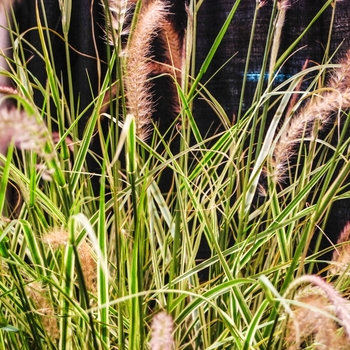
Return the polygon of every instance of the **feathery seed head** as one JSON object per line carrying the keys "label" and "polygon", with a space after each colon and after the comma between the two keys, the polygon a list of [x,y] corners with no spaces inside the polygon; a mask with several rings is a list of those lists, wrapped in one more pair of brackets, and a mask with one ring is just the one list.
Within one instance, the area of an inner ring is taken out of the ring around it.
{"label": "feathery seed head", "polygon": [[274,173],[271,175],[278,181],[282,181],[285,173],[288,169],[289,161],[296,153],[297,146],[300,144],[303,138],[316,138],[317,131],[322,131],[329,125],[331,125],[342,110],[350,108],[350,52],[348,52],[345,59],[342,62],[339,68],[334,71],[328,83],[328,88],[313,96],[301,111],[286,123],[274,150],[272,162]]}
{"label": "feathery seed head", "polygon": [[290,6],[290,0],[278,0],[277,5],[278,9],[288,9]]}
{"label": "feathery seed head", "polygon": [[172,317],[165,312],[159,312],[153,319],[151,327],[152,329],[152,334],[151,338],[150,345],[151,350],[169,350],[173,349],[174,345],[174,340],[173,342],[172,334],[174,326]]}
{"label": "feathery seed head", "polygon": [[[317,349],[321,350],[332,349],[346,349],[348,342],[344,334],[344,330],[339,327],[332,317],[334,317],[334,307],[329,301],[325,293],[320,288],[308,286],[297,292],[295,300],[305,305],[300,305],[294,306],[293,314],[287,326],[287,332],[286,341],[289,350],[295,350],[300,348],[300,342],[309,342],[315,344]],[[293,326],[298,323],[298,330]]]}
{"label": "feathery seed head", "polygon": [[13,4],[12,3],[15,1],[13,0],[0,0],[0,5],[8,6]]}
{"label": "feathery seed head", "polygon": [[345,91],[349,89],[350,83],[350,51],[348,51],[340,62],[340,67],[336,69],[334,69],[329,79],[328,84],[329,87],[340,91]]}
{"label": "feathery seed head", "polygon": [[345,226],[343,230],[338,239],[338,244],[344,243],[339,247],[337,247],[333,253],[332,261],[330,271],[330,273],[335,274],[341,274],[346,271],[350,272],[349,268],[350,260],[350,221]]}
{"label": "feathery seed head", "polygon": [[152,71],[151,54],[151,50],[153,38],[157,35],[164,23],[168,12],[168,4],[160,0],[155,0],[143,8],[140,14],[134,31],[128,46],[126,67],[125,82],[128,112],[135,116],[136,126],[136,134],[143,139],[147,137],[150,129],[151,119],[153,111],[152,90],[152,84],[149,78]]}
{"label": "feathery seed head", "polygon": [[[137,0],[108,0],[108,9],[111,16],[107,16],[107,21],[110,20],[109,29],[107,35],[109,43],[113,45],[117,46],[117,38],[120,36],[127,35],[130,29],[129,27],[130,19],[132,15],[132,12],[136,4]],[[103,0],[101,5],[105,6]],[[114,33],[111,32],[114,31]]]}
{"label": "feathery seed head", "polygon": [[53,339],[59,339],[59,330],[56,319],[53,307],[52,306],[49,301],[50,299],[48,298],[46,289],[43,287],[41,283],[37,282],[32,282],[27,285],[27,289],[28,295],[32,300],[37,308],[36,311],[41,315],[42,323],[48,335]]}
{"label": "feathery seed head", "polygon": [[[124,84],[128,113],[135,116],[137,136],[143,139],[147,138],[151,129],[151,118],[154,111],[154,102],[152,78],[160,74],[170,74],[180,85],[182,76],[181,71],[184,53],[183,39],[181,35],[176,29],[169,17],[169,3],[165,0],[144,1],[137,18],[133,32],[125,49],[119,52],[126,61],[124,77]],[[108,36],[110,41],[115,41],[114,45],[118,45],[118,37],[124,34],[128,34],[131,14],[137,1],[133,0],[128,1],[109,0],[111,23]],[[154,38],[158,36],[157,43],[161,45],[162,62],[153,61]],[[172,113],[179,114],[180,108],[178,98],[173,98]],[[112,97],[107,93],[102,111],[107,109]],[[170,94],[177,97],[177,91],[176,84],[172,84]],[[112,86],[112,96],[116,93]]]}
{"label": "feathery seed head", "polygon": [[[77,248],[79,259],[83,273],[86,285],[89,290],[94,290],[97,270],[96,263],[93,257],[92,249],[87,241],[83,240]],[[62,230],[54,230],[45,236],[43,240],[44,242],[52,247],[52,249],[56,250],[67,245],[69,240],[69,232]]]}
{"label": "feathery seed head", "polygon": [[44,243],[45,243],[52,247],[52,249],[56,250],[63,246],[66,246],[68,242],[69,236],[68,232],[63,230],[54,230],[49,233],[43,238]]}
{"label": "feathery seed head", "polygon": [[162,29],[159,34],[163,48],[164,53],[165,57],[165,64],[161,65],[160,69],[160,73],[168,73],[174,76],[179,84],[181,81],[181,71],[184,57],[184,53],[183,40],[180,35],[180,34],[175,28],[173,24],[169,21],[163,21]]}
{"label": "feathery seed head", "polygon": [[[289,333],[286,339],[290,346],[289,349],[299,349],[300,340],[312,336],[314,341],[323,344],[319,349],[342,349],[342,347],[337,347],[333,344],[340,344],[349,343],[350,339],[350,310],[349,303],[339,295],[339,294],[329,283],[325,282],[322,278],[315,275],[305,275],[295,280],[289,287],[287,294],[293,291],[300,285],[306,283],[310,284],[313,286],[304,288],[301,293],[297,294],[297,300],[310,305],[310,309],[301,308],[297,305],[292,320],[294,325],[297,321],[298,327],[298,331],[290,323],[288,327]],[[332,315],[337,317],[339,325],[332,320]],[[335,331],[340,337],[334,337]],[[331,330],[330,334],[325,330]],[[343,329],[338,329],[340,325]],[[314,310],[315,306],[318,309]]]}
{"label": "feathery seed head", "polygon": [[258,9],[259,9],[266,5],[267,4],[267,0],[259,0],[258,3]]}
{"label": "feathery seed head", "polygon": [[46,126],[42,123],[39,124],[37,120],[32,116],[27,115],[24,111],[14,108],[8,109],[4,107],[0,109],[0,153],[5,154],[10,143],[13,142],[16,147],[23,150],[31,150],[41,156],[49,156],[44,151],[46,144],[49,140],[48,133]]}

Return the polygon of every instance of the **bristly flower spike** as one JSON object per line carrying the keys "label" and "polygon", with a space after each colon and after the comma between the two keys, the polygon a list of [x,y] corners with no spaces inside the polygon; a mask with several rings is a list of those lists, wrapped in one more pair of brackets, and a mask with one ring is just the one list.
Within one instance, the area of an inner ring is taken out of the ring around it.
{"label": "bristly flower spike", "polygon": [[[110,14],[109,18],[107,15],[107,21],[110,21],[109,29],[107,34],[108,40],[111,45],[118,46],[118,37],[129,34],[130,28],[127,24],[131,21],[129,19],[132,15],[132,11],[134,8],[137,0],[108,0],[108,9]],[[105,2],[102,2],[103,7]]]}
{"label": "bristly flower spike", "polygon": [[326,89],[322,92],[316,95],[308,102],[300,113],[293,117],[283,129],[279,139],[275,147],[273,155],[272,163],[274,170],[272,176],[279,182],[283,180],[285,172],[288,170],[288,165],[289,161],[295,154],[297,146],[303,138],[314,137],[315,125],[318,131],[322,131],[324,128],[333,123],[336,117],[341,111],[350,107],[350,52],[348,52],[345,58],[341,63],[340,67],[333,72]]}
{"label": "bristly flower spike", "polygon": [[168,4],[160,0],[155,0],[142,9],[131,37],[126,54],[127,58],[126,64],[125,83],[128,113],[134,115],[136,123],[136,134],[142,139],[146,139],[150,130],[151,119],[153,111],[152,90],[152,84],[150,81],[149,76],[152,71],[153,65],[150,61],[152,57],[151,52],[152,43],[153,39],[161,29],[166,19],[168,12]]}
{"label": "bristly flower spike", "polygon": [[13,142],[15,146],[23,150],[31,150],[41,156],[48,156],[45,152],[45,146],[49,139],[48,131],[44,123],[39,123],[34,116],[30,116],[24,111],[13,107],[13,108],[2,107],[0,110],[0,153],[5,154],[10,143]]}
{"label": "bristly flower spike", "polygon": [[172,317],[165,312],[159,312],[153,319],[151,329],[152,327],[152,334],[151,338],[150,345],[151,350],[172,350],[174,346],[174,343],[172,335],[173,330],[174,326]]}

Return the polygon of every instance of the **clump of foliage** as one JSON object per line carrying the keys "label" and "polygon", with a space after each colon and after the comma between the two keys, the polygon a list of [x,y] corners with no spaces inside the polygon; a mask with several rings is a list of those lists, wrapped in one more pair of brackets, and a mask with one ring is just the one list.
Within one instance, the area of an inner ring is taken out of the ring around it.
{"label": "clump of foliage", "polygon": [[[186,37],[183,42],[170,25],[168,4],[164,0],[145,1],[104,1],[106,20],[106,47],[110,48],[109,69],[99,93],[84,112],[70,109],[73,91],[67,97],[62,88],[62,80],[71,76],[61,77],[51,64],[48,30],[38,16],[38,32],[48,77],[46,86],[35,85],[23,57],[20,36],[14,25],[9,31],[13,46],[13,57],[7,58],[10,69],[5,75],[15,84],[15,89],[2,88],[4,101],[10,97],[16,102],[12,108],[4,107],[0,110],[0,269],[0,347],[4,349],[258,349],[297,349],[306,344],[316,349],[335,348],[344,350],[349,342],[349,305],[345,298],[348,291],[348,226],[344,230],[325,280],[311,274],[322,253],[316,244],[312,254],[307,254],[311,239],[322,232],[332,203],[350,195],[345,183],[349,170],[349,139],[344,137],[347,126],[349,57],[338,64],[325,63],[316,67],[306,68],[280,84],[273,84],[274,75],[293,48],[279,54],[280,36],[289,1],[275,1],[271,24],[267,40],[258,87],[250,108],[233,123],[205,86],[203,75],[235,15],[240,2],[233,6],[201,68],[194,67],[196,22],[201,1],[189,1]],[[178,113],[167,133],[161,134],[151,115],[157,107],[151,96],[155,73],[170,76],[173,82],[174,108]],[[203,93],[222,121],[223,130],[210,137],[201,134],[192,111],[193,99]],[[165,45],[166,63],[154,62],[151,47],[155,32]],[[68,56],[69,0],[61,7],[64,38]],[[204,261],[195,260],[205,239],[212,255]],[[88,110],[90,115],[81,138],[78,132],[78,122]],[[41,107],[34,103],[34,88],[42,93],[45,103]],[[93,137],[101,144],[102,154],[94,154],[90,147]],[[308,73],[312,75],[303,91],[293,94]],[[100,174],[95,174],[87,161],[91,157],[99,164]],[[162,176],[168,176],[168,192],[164,194],[160,186]],[[333,141],[338,119],[344,120],[335,145]],[[99,178],[99,194],[94,189],[91,177]],[[263,123],[272,112],[273,118],[266,131]],[[325,126],[330,127],[322,141],[318,136]],[[180,141],[177,152],[170,142],[177,137]],[[265,3],[258,0],[255,16]],[[323,79],[331,68],[334,72],[331,79]],[[316,16],[333,4],[329,0]],[[104,133],[101,124],[108,121],[108,132]],[[265,72],[270,74],[267,88],[264,80]]]}

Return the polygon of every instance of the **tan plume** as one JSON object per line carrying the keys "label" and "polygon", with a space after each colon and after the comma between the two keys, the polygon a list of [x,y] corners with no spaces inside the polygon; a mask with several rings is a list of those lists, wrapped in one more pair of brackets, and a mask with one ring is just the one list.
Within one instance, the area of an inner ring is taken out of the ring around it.
{"label": "tan plume", "polygon": [[137,135],[144,140],[148,135],[150,129],[151,119],[153,111],[152,88],[153,84],[150,80],[150,73],[152,70],[151,55],[152,57],[152,42],[154,38],[159,32],[166,20],[168,6],[166,2],[159,0],[155,0],[142,9],[128,45],[125,80],[124,80],[126,92],[128,112],[135,116],[137,131]]}
{"label": "tan plume", "polygon": [[285,20],[286,11],[290,6],[290,0],[279,0],[277,3],[278,14],[276,19],[275,26],[275,31],[271,50],[270,65],[269,71],[270,79],[273,75],[274,71],[274,66],[276,62],[277,55],[279,50],[280,44],[281,35]]}
{"label": "tan plume", "polygon": [[[307,284],[309,285],[300,290],[305,291],[312,290],[308,293],[302,292],[301,297],[299,296],[299,300],[310,305],[308,312],[302,311],[298,305],[296,309],[298,311],[291,314],[291,322],[288,327],[289,329],[289,334],[286,339],[289,344],[289,349],[294,350],[299,349],[300,341],[312,336],[315,341],[322,341],[325,346],[316,348],[320,350],[333,349],[342,349],[342,347],[334,347],[333,342],[334,332],[330,335],[325,335],[325,327],[331,328],[343,335],[336,341],[348,344],[350,340],[350,311],[348,301],[341,297],[341,295],[335,290],[333,286],[322,279],[322,278],[315,275],[304,275],[293,281],[286,292],[285,296],[295,291],[300,285]],[[333,321],[332,317],[336,317],[338,324],[330,325]],[[314,307],[320,309],[314,311]]]}
{"label": "tan plume", "polygon": [[182,66],[184,59],[184,40],[171,21],[165,21],[161,31],[159,35],[160,40],[165,57],[164,58],[164,62],[155,62],[153,70],[153,75],[162,74],[167,74],[171,76],[174,82],[170,85],[170,89],[169,93],[173,96],[171,110],[176,114],[180,113],[180,104],[178,98],[177,88],[175,82],[181,86],[182,86]]}
{"label": "tan plume", "polygon": [[[108,36],[110,43],[117,47],[117,38],[124,34],[130,34],[129,42],[123,50],[126,61],[123,81],[126,94],[128,113],[133,114],[137,125],[137,133],[140,138],[146,138],[150,130],[151,118],[154,111],[153,79],[160,75],[169,75],[173,80],[173,84],[169,84],[168,94],[172,97],[171,113],[179,113],[180,109],[176,84],[181,85],[183,59],[184,55],[183,34],[179,32],[172,18],[173,14],[169,13],[169,5],[166,1],[158,0],[144,1],[139,14],[132,33],[129,33],[129,17],[135,8],[136,0],[123,1],[117,0],[109,0],[109,8],[111,12],[112,22]],[[111,101],[116,95],[120,88],[120,84],[113,84],[105,96],[100,113],[107,112]],[[160,62],[153,60],[154,38],[157,38],[156,45],[160,53]]]}
{"label": "tan plume", "polygon": [[5,154],[10,143],[13,142],[16,147],[23,150],[30,150],[44,157],[50,157],[52,156],[45,152],[46,144],[47,143],[51,142],[48,131],[44,123],[39,121],[33,116],[28,115],[25,111],[13,107],[11,108],[1,107],[0,112],[0,153]]}
{"label": "tan plume", "polygon": [[345,226],[338,239],[337,243],[342,245],[335,249],[332,259],[330,271],[331,274],[340,274],[346,271],[350,272],[349,268],[350,260],[350,221]]}
{"label": "tan plume", "polygon": [[26,289],[29,297],[35,305],[36,311],[41,317],[43,326],[48,335],[53,339],[57,340],[59,337],[59,330],[57,322],[57,317],[55,314],[54,309],[50,302],[50,298],[49,298],[47,289],[43,287],[43,285],[39,282],[34,281],[28,284]]}
{"label": "tan plume", "polygon": [[334,71],[328,83],[327,88],[314,95],[305,106],[300,113],[293,117],[283,128],[282,132],[273,152],[273,157],[272,161],[274,178],[278,181],[283,180],[284,175],[288,168],[288,164],[290,160],[296,153],[297,146],[300,144],[303,138],[316,138],[315,131],[317,125],[317,131],[321,131],[330,124],[334,123],[335,119],[339,112],[350,107],[350,54],[349,52],[341,63],[340,68]]}
{"label": "tan plume", "polygon": [[183,52],[183,40],[179,32],[175,29],[174,24],[170,21],[164,21],[161,32],[159,33],[159,37],[163,46],[165,57],[165,64],[159,64],[159,73],[168,73],[176,78],[176,79],[179,84],[181,83],[181,73],[184,53]]}
{"label": "tan plume", "polygon": [[[87,287],[90,291],[94,291],[96,288],[95,284],[97,275],[97,270],[96,263],[93,256],[93,252],[91,247],[87,240],[83,240],[77,248],[77,250],[84,278]],[[69,233],[64,230],[54,230],[48,234],[44,237],[43,241],[50,246],[54,250],[56,250],[67,245],[69,240]]]}
{"label": "tan plume", "polygon": [[[334,307],[330,302],[322,289],[312,286],[308,286],[298,291],[294,299],[298,303],[293,308],[293,315],[289,320],[287,327],[287,334],[285,339],[288,350],[295,350],[299,349],[302,342],[308,345],[314,344],[314,349],[321,350],[343,350],[348,349],[348,340],[344,333],[344,329],[340,328],[334,320]],[[297,329],[294,324],[298,325]]]}

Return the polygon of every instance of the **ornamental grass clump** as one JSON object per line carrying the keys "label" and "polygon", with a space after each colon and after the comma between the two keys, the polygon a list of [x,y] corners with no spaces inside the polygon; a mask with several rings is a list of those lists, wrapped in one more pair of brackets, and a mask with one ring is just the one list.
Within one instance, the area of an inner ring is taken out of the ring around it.
{"label": "ornamental grass clump", "polygon": [[[70,42],[71,32],[66,20],[63,38],[45,16],[46,1],[37,1],[37,24],[24,33],[11,31],[14,57],[8,64],[14,69],[7,73],[18,90],[7,93],[19,108],[4,110],[0,133],[3,146],[0,169],[0,349],[77,350],[87,349],[152,350],[198,349],[209,350],[297,349],[305,346],[341,348],[350,341],[348,301],[343,296],[348,292],[346,246],[348,227],[344,231],[334,254],[333,268],[338,269],[325,282],[314,276],[298,277],[316,269],[325,259],[320,245],[309,243],[315,234],[331,235],[327,221],[334,206],[350,197],[346,181],[350,171],[349,152],[350,140],[344,137],[337,143],[334,131],[305,150],[301,139],[315,136],[320,127],[336,124],[338,112],[346,107],[349,81],[346,59],[339,65],[324,64],[308,66],[280,83],[283,62],[293,59],[296,48],[284,46],[283,33],[295,1],[253,1],[251,39],[245,60],[242,85],[232,90],[232,100],[220,106],[221,89],[210,91],[223,66],[217,66],[223,48],[242,27],[235,25],[240,9],[250,2],[234,1],[221,16],[201,25],[201,12],[207,5],[220,6],[214,1],[173,1],[105,1],[102,9],[107,23],[101,33],[109,33],[104,43],[108,61],[95,57],[97,66],[101,68],[100,85],[88,106],[78,94],[80,81],[75,81],[75,60],[80,51]],[[294,165],[299,167],[290,183],[279,186],[268,176],[264,184],[258,182],[265,166],[281,181],[294,157],[298,158]],[[180,100],[182,128],[174,122],[171,101],[157,103],[159,90],[170,82],[174,88],[162,92]],[[43,59],[45,82],[36,76],[26,55],[29,46],[36,59]],[[60,71],[54,48],[57,41],[65,46],[68,77]],[[197,55],[199,45],[208,39],[198,27],[218,30],[207,52]],[[13,183],[23,197],[13,211],[5,191]],[[62,1],[62,21],[71,18],[69,10],[76,10],[74,1]],[[325,10],[335,11],[335,2],[328,0],[313,20],[315,24]],[[288,109],[295,115],[280,132],[276,131]],[[242,108],[233,119],[225,109],[232,102]],[[52,172],[49,183],[38,172],[44,165]],[[336,66],[326,88],[321,88],[327,71]],[[238,56],[226,46],[230,59],[234,65]],[[38,48],[31,46],[32,34],[39,39]],[[256,54],[262,39],[265,46],[261,57]],[[88,74],[92,95],[96,80]],[[219,131],[206,133],[212,121]],[[252,61],[259,74],[250,75]],[[269,163],[269,155],[274,156],[276,170]],[[263,33],[260,19],[269,26]],[[309,97],[301,112],[296,109]],[[301,282],[314,285],[304,289]],[[325,54],[324,62],[330,62],[330,56]],[[241,88],[241,101],[235,100]],[[297,38],[303,39],[308,29]],[[324,102],[331,97],[330,107]]]}

